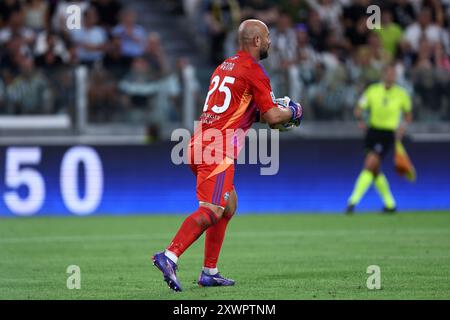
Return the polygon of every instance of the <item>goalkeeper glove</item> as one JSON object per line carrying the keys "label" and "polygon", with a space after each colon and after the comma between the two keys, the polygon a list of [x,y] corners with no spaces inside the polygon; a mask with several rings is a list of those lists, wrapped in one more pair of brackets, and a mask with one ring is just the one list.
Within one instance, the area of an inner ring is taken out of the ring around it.
{"label": "goalkeeper glove", "polygon": [[296,124],[294,125],[299,126],[303,116],[303,110],[302,106],[298,103],[293,102],[288,96],[284,96],[286,97],[274,99],[276,103],[283,108],[287,108],[291,109],[292,113],[292,118],[289,122],[294,124]]}
{"label": "goalkeeper glove", "polygon": [[289,101],[288,107],[291,109],[292,113],[292,118],[290,122],[294,124],[294,125],[298,127],[300,124],[302,120],[303,116],[303,110],[302,106],[298,103],[292,102],[294,101]]}

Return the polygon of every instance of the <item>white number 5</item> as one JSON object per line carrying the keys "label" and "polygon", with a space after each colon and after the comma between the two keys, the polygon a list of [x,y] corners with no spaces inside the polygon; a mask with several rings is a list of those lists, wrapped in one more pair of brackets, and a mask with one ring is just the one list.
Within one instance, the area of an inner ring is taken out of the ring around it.
{"label": "white number 5", "polygon": [[[41,159],[41,148],[16,148],[12,147],[7,149],[6,158],[6,169],[5,182],[6,186],[15,190],[8,191],[4,193],[4,200],[9,209],[19,215],[30,215],[35,213],[42,207],[45,196],[45,187],[43,178],[34,168],[21,168],[25,165],[38,165]],[[23,198],[20,197],[17,189],[22,185],[26,186],[28,190],[28,195]]]}
{"label": "white number 5", "polygon": [[[233,77],[225,76],[219,87],[219,91],[225,93],[225,97],[223,105],[221,106],[214,105],[211,109],[214,112],[218,114],[223,113],[228,109],[231,101],[231,93],[230,88],[225,85],[229,84],[233,84],[235,82],[235,78]],[[208,101],[211,95],[217,88],[220,81],[220,77],[217,75],[212,79],[211,84],[212,82],[213,86],[209,92],[208,92],[203,110],[204,112],[207,111],[208,107]]]}

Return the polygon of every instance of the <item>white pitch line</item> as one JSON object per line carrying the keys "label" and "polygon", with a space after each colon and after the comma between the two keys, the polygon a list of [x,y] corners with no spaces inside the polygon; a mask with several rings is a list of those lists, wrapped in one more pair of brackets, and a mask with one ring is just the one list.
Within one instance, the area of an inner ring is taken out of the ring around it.
{"label": "white pitch line", "polygon": [[[229,232],[229,237],[245,238],[275,236],[280,237],[307,236],[348,236],[349,234],[356,235],[354,234],[371,236],[376,235],[407,235],[412,234],[416,235],[427,234],[446,234],[450,235],[450,229],[433,229],[432,230],[424,229],[394,230],[375,230],[371,229],[345,230],[322,230],[300,231],[268,231],[264,230],[258,231],[233,231]],[[127,241],[142,240],[169,239],[172,235],[171,231],[166,233],[131,234],[115,235],[65,235],[43,236],[19,237],[6,237],[0,238],[0,244],[15,243],[46,242],[75,242],[98,241],[103,241],[120,240]]]}

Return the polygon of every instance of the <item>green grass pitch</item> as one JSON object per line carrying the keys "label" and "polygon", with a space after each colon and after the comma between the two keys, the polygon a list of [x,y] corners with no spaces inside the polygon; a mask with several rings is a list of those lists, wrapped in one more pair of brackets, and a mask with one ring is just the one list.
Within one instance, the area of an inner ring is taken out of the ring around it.
{"label": "green grass pitch", "polygon": [[[361,214],[352,216],[312,214],[266,215],[237,215],[230,223],[219,263],[222,274],[236,280],[236,286],[224,288],[199,288],[195,283],[202,265],[204,237],[200,238],[180,259],[178,274],[184,288],[183,293],[174,293],[167,288],[159,271],[151,265],[150,256],[167,245],[183,220],[184,216],[151,216],[43,217],[0,219],[0,299],[261,299],[450,299],[450,212],[418,212],[393,215]],[[81,270],[81,289],[68,290],[66,286],[67,275],[66,270],[69,265],[78,265]],[[378,265],[381,270],[381,290],[368,290],[365,284],[369,276],[366,272],[369,265]]]}

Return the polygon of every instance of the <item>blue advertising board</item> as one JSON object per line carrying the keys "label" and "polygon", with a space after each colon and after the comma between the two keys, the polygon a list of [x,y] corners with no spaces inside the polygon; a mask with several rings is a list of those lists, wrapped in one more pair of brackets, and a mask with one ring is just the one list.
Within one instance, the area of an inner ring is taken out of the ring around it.
{"label": "blue advertising board", "polygon": [[[140,146],[0,146],[0,216],[65,215],[185,214],[193,211],[197,205],[195,194],[195,179],[187,165],[174,165],[171,159],[171,153],[174,143],[158,143]],[[339,213],[343,211],[355,180],[361,169],[363,159],[362,140],[282,140],[280,144],[279,169],[276,175],[260,175],[261,164],[236,165],[235,184],[239,199],[239,213],[276,213],[311,212]],[[418,175],[417,181],[413,185],[395,174],[392,163],[392,153],[386,157],[383,166],[400,210],[450,210],[450,144],[442,142],[424,143],[407,143],[406,147],[416,167]],[[362,201],[359,207],[362,211],[380,210],[382,204],[373,187]]]}

